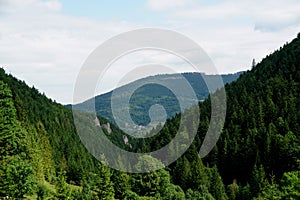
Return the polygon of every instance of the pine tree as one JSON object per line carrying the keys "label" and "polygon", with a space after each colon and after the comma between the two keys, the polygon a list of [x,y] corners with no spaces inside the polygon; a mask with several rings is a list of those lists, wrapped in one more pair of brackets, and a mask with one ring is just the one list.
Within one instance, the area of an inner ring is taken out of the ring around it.
{"label": "pine tree", "polygon": [[266,174],[265,173],[264,168],[261,164],[258,168],[256,164],[255,164],[253,168],[251,182],[250,180],[250,185],[251,193],[255,196],[259,196],[263,190],[268,184],[268,182],[266,178]]}
{"label": "pine tree", "polygon": [[161,186],[161,179],[164,175],[162,170],[152,171],[155,169],[163,167],[163,164],[159,161],[151,156],[147,155],[143,155],[139,160],[135,167],[136,167],[137,170],[141,172],[142,173],[136,174],[133,177],[133,185],[132,190],[141,196],[150,196],[148,197],[154,196],[159,193]]}
{"label": "pine tree", "polygon": [[191,167],[189,162],[185,156],[183,156],[177,160],[177,164],[175,167],[172,178],[174,183],[179,185],[185,190],[186,190],[192,187],[190,183],[191,173]]}
{"label": "pine tree", "polygon": [[214,167],[210,169],[210,174],[209,172],[210,180],[210,184],[209,191],[215,199],[222,200],[227,200],[228,198],[226,194],[224,185],[221,177],[216,166],[214,166]]}
{"label": "pine tree", "polygon": [[18,198],[22,198],[25,194],[31,192],[34,185],[34,181],[32,177],[33,170],[30,164],[26,159],[26,155],[25,142],[21,140],[26,132],[22,130],[16,118],[16,110],[14,106],[12,98],[12,94],[8,86],[1,81],[0,82],[0,148],[0,196],[9,196]]}
{"label": "pine tree", "polygon": [[253,69],[256,65],[256,62],[254,58],[253,58],[252,63],[252,67]]}
{"label": "pine tree", "polygon": [[130,189],[130,185],[129,181],[130,177],[127,173],[121,172],[115,170],[114,172],[113,170],[112,181],[114,184],[115,198],[118,199],[124,199],[127,193],[131,188]]}
{"label": "pine tree", "polygon": [[0,115],[0,160],[3,161],[7,159],[11,156],[17,154],[17,148],[18,138],[16,137],[16,133],[18,130],[16,116],[16,111],[13,104],[11,91],[10,90],[7,85],[0,81],[0,106],[1,110]]}
{"label": "pine tree", "polygon": [[95,184],[93,188],[93,189],[97,194],[98,199],[105,200],[110,200],[114,199],[114,189],[113,184],[111,180],[111,174],[110,169],[107,165],[106,167],[104,156],[103,158],[103,162],[98,164],[98,174],[95,175]]}
{"label": "pine tree", "polygon": [[207,175],[207,172],[202,162],[201,158],[200,158],[197,156],[194,162],[191,163],[191,178],[190,176],[191,184],[191,189],[195,190],[199,190],[199,187],[203,186],[208,187],[209,187],[209,179]]}

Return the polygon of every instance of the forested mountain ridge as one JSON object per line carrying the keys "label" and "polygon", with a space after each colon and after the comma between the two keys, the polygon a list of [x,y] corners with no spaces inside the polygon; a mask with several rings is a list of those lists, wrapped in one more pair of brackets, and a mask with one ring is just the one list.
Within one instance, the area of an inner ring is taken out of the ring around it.
{"label": "forested mountain ridge", "polygon": [[[223,133],[218,146],[218,157],[224,162],[224,160],[232,160],[231,165],[227,165],[219,164],[220,171],[226,179],[231,174],[231,179],[241,176],[241,181],[246,181],[249,177],[245,176],[251,169],[250,163],[263,166],[266,173],[269,175],[274,174],[278,179],[286,171],[296,170],[299,166],[300,152],[300,79],[300,38],[298,37],[288,44],[286,44],[281,48],[265,58],[250,71],[244,74],[235,82],[227,86],[226,89],[228,99],[227,116]],[[224,149],[224,147],[232,149],[229,151]],[[235,153],[233,153],[234,149],[240,149]]]}
{"label": "forested mountain ridge", "polygon": [[[300,113],[300,33],[297,38],[268,56],[250,70],[241,75],[235,82],[226,85],[227,101],[227,115],[225,123],[220,139],[211,153],[203,159],[204,165],[211,167],[216,166],[227,188],[227,197],[223,194],[224,198],[235,199],[300,199],[300,193]],[[198,134],[193,143],[185,155],[170,166],[174,183],[186,189],[194,185],[196,175],[188,173],[192,168],[191,163],[198,151],[209,124],[210,114],[210,98],[199,104],[201,112]],[[177,116],[167,123],[159,135],[147,142],[141,141],[144,151],[151,151],[167,144],[164,138],[174,138],[173,127],[178,127],[181,116]],[[210,183],[206,183],[206,187],[210,188]]]}
{"label": "forested mountain ridge", "polygon": [[[112,113],[111,106],[112,94],[115,92],[123,95],[114,96],[116,102],[121,101],[129,95],[128,92],[139,85],[143,85],[137,89],[130,98],[129,107],[132,119],[136,124],[144,126],[148,125],[150,123],[150,119],[148,113],[150,107],[155,104],[159,104],[163,106],[167,113],[167,118],[171,118],[181,111],[177,98],[181,98],[189,101],[188,97],[182,96],[176,97],[169,89],[165,88],[162,84],[174,86],[176,88],[181,88],[182,77],[186,79],[195,92],[196,96],[199,101],[202,101],[208,97],[209,92],[205,82],[206,80],[212,85],[211,92],[223,86],[216,83],[219,81],[215,81],[219,75],[207,75],[203,73],[195,73],[168,74],[164,74],[146,77],[127,84],[107,93],[95,97],[95,101],[89,100],[79,104],[73,105],[74,110],[75,109],[83,111],[92,112],[94,107],[96,111],[97,115],[104,117],[113,123],[116,123]],[[233,74],[226,74],[220,75],[225,85],[226,84],[234,81],[244,72],[238,72]],[[123,113],[125,112],[122,110],[117,110],[114,112]],[[162,85],[154,84],[149,84],[149,82],[159,83]],[[165,119],[158,119],[158,121],[162,121]],[[72,105],[67,105],[71,109]]]}
{"label": "forested mountain ridge", "polygon": [[[199,124],[193,123],[193,108],[187,110],[187,118],[181,119],[182,114],[176,114],[174,118],[168,119],[163,127],[156,127],[160,132],[151,138],[131,140],[133,147],[129,151],[148,152],[159,149],[169,143],[177,133],[184,139],[188,140],[190,127],[198,127],[197,135],[188,150],[175,162],[163,169],[154,172],[143,174],[131,174],[123,173],[113,170],[98,162],[86,151],[76,133],[71,110],[50,100],[35,89],[28,86],[0,69],[0,105],[1,109],[0,120],[0,196],[8,196],[19,198],[30,195],[31,199],[151,199],[215,199],[219,200],[260,199],[300,199],[300,193],[300,86],[300,33],[297,38],[268,56],[250,70],[241,75],[235,82],[226,85],[227,101],[227,115],[225,125],[218,143],[209,155],[203,159],[199,159],[198,152],[209,125],[211,107],[210,98],[198,104],[201,112]],[[155,165],[162,165],[162,163],[149,155],[145,155],[131,167],[149,170]],[[115,142],[122,147],[122,132],[112,125],[112,131],[116,134],[106,134]],[[167,153],[175,153],[179,148],[184,148],[184,144],[180,146],[173,146]],[[189,122],[178,131],[180,120],[185,120]],[[100,124],[106,123],[105,119],[100,118]]]}
{"label": "forested mountain ridge", "polygon": [[[33,87],[31,88],[23,81],[21,81],[6,73],[4,69],[0,68],[0,84],[1,88],[0,101],[1,111],[0,126],[1,156],[0,161],[1,165],[0,170],[0,196],[6,196],[21,197],[25,194],[35,191],[34,185],[38,184],[50,183],[55,185],[60,178],[68,178],[64,181],[74,184],[81,185],[86,176],[92,173],[99,173],[99,162],[91,156],[82,144],[78,136],[74,125],[72,111],[66,108],[62,105],[52,101]],[[107,136],[116,144],[126,149],[127,146],[123,143],[123,133],[118,129],[111,125],[109,131],[113,133]],[[108,121],[99,117],[99,120],[102,125],[107,125]],[[13,176],[20,176],[22,172],[25,173],[23,181],[20,177],[13,178]],[[28,188],[18,192],[14,190],[19,187]],[[102,126],[104,130],[107,134],[109,128]],[[16,174],[11,174],[8,172],[14,169]],[[15,162],[5,162],[12,159]],[[24,182],[29,181],[28,186]],[[15,167],[19,167],[19,172]],[[25,168],[20,168],[25,165]]]}

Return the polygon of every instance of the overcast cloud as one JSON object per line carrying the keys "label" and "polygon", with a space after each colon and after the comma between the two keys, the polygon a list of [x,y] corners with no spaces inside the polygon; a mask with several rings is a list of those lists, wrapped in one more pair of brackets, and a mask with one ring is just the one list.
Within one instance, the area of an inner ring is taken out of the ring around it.
{"label": "overcast cloud", "polygon": [[[177,31],[188,36],[200,44],[212,59],[220,73],[229,73],[249,69],[253,57],[258,61],[295,37],[300,30],[300,0],[281,0],[273,1],[243,0],[239,1],[227,0],[200,1],[192,0],[148,0],[135,9],[145,9],[145,16],[136,16],[136,20],[122,20],[113,16],[108,20],[109,16],[101,19],[101,12],[98,13],[99,17],[94,17],[69,14],[64,12],[64,7],[71,6],[73,1],[45,0],[0,0],[0,65],[17,77],[38,88],[41,92],[45,92],[48,96],[62,103],[71,103],[74,83],[80,67],[91,52],[104,41],[119,33],[137,28],[148,27],[166,28]],[[162,54],[148,53],[142,52],[136,60],[133,56],[126,58],[120,65],[127,67],[135,65],[165,61],[172,64],[172,60]],[[106,80],[103,92],[111,89],[116,84],[108,81],[118,79],[118,68],[111,70],[111,76]],[[111,1],[111,4],[130,4],[130,2]],[[103,7],[108,6],[106,1],[102,1]],[[149,17],[153,16],[153,20],[149,21]],[[124,11],[124,17],[129,14]],[[73,4],[80,4],[75,0]]]}

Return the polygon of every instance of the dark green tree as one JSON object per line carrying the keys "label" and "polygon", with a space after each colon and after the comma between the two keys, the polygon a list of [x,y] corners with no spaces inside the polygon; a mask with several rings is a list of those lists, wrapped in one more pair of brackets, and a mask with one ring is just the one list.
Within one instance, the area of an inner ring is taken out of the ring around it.
{"label": "dark green tree", "polygon": [[7,85],[0,81],[0,147],[0,196],[9,196],[18,198],[22,198],[26,194],[32,192],[34,185],[33,173],[33,169],[31,165],[27,161],[25,143],[23,139],[26,132],[22,130],[19,123],[16,118],[16,111],[13,103],[11,91]]}
{"label": "dark green tree", "polygon": [[131,188],[130,185],[130,177],[127,173],[121,172],[114,170],[112,176],[112,181],[114,185],[115,197],[117,199],[124,199],[126,195]]}
{"label": "dark green tree", "polygon": [[111,172],[109,167],[105,164],[106,162],[104,156],[102,159],[102,163],[98,163],[98,173],[93,176],[95,184],[93,187],[93,192],[94,190],[97,194],[97,198],[101,200],[110,200],[114,199],[114,190],[113,183],[111,180]]}
{"label": "dark green tree", "polygon": [[216,166],[215,166],[209,170],[209,174],[210,184],[209,191],[215,199],[222,200],[227,200],[228,198],[225,191],[225,187],[224,185],[221,177]]}
{"label": "dark green tree", "polygon": [[264,169],[265,168],[261,165],[260,164],[258,168],[256,165],[256,163],[253,168],[252,177],[250,183],[251,193],[255,196],[259,196],[265,187],[269,184],[267,178],[266,180],[266,175]]}
{"label": "dark green tree", "polygon": [[148,155],[143,155],[139,160],[135,167],[136,167],[137,170],[141,172],[142,173],[135,174],[133,177],[133,185],[132,190],[138,194],[140,196],[150,196],[154,197],[157,193],[159,193],[161,185],[161,177],[163,172],[159,171],[161,170],[155,171],[152,170],[163,167],[162,163],[156,159]]}

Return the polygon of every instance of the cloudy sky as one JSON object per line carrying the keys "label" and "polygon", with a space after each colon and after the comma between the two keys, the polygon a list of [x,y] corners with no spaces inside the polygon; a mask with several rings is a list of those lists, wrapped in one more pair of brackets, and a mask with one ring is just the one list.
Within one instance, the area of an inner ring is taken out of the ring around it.
{"label": "cloudy sky", "polygon": [[[90,53],[103,42],[112,37],[123,32],[143,27],[165,28],[180,32],[197,42],[207,53],[214,63],[219,73],[230,73],[249,69],[253,58],[259,61],[268,54],[295,38],[300,30],[300,0],[242,0],[238,1],[232,0],[147,0],[113,1],[93,0],[82,1],[76,0],[0,0],[0,66],[20,79],[25,80],[29,85],[34,86],[51,98],[62,103],[72,103],[74,84],[80,68]],[[167,60],[169,56],[153,52],[148,53],[143,52],[137,56],[130,55],[119,64],[125,67],[144,64],[145,58],[159,63]],[[117,79],[120,71],[111,69],[108,77],[101,92],[107,91],[112,88],[114,84],[108,81]]]}

